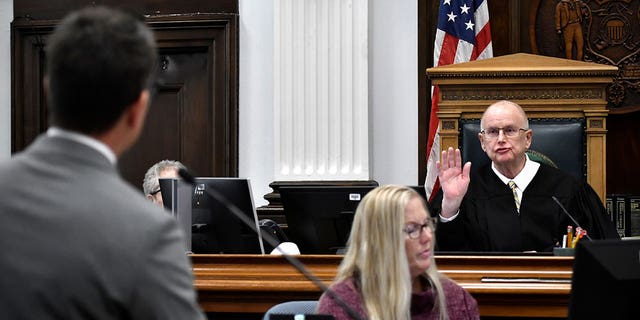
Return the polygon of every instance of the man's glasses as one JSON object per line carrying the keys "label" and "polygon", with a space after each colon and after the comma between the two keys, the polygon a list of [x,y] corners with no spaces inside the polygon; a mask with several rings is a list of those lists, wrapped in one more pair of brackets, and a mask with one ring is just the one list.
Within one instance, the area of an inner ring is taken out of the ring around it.
{"label": "man's glasses", "polygon": [[161,191],[161,190],[159,187],[158,189],[150,193],[150,195],[155,195]]}
{"label": "man's glasses", "polygon": [[490,139],[495,139],[499,137],[501,131],[506,137],[511,138],[516,137],[520,132],[521,131],[526,131],[530,129],[519,128],[508,126],[507,127],[501,128],[489,128],[485,130],[480,131],[480,132],[485,138]]}
{"label": "man's glasses", "polygon": [[424,224],[417,224],[413,223],[407,224],[403,230],[408,236],[411,239],[418,239],[422,234],[423,230],[429,228],[431,232],[435,231],[438,219],[430,216]]}

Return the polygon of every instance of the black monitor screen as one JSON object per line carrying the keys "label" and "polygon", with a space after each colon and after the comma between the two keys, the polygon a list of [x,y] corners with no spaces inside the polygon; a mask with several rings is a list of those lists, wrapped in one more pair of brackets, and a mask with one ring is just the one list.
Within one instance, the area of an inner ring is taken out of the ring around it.
{"label": "black monitor screen", "polygon": [[572,280],[572,286],[569,307],[569,319],[640,319],[640,256],[640,240],[603,240],[589,241],[585,240],[579,242],[575,252],[575,256]]}
{"label": "black monitor screen", "polygon": [[[286,233],[290,241],[296,243],[302,254],[331,254],[342,253],[347,243],[355,211],[360,201],[369,191],[373,190],[376,186],[326,186],[322,187],[281,187],[279,190],[287,223]],[[424,198],[424,189],[421,185],[413,187]]]}
{"label": "black monitor screen", "polygon": [[[224,203],[211,196],[209,191],[215,191],[225,197],[227,201],[235,205],[249,220],[253,222],[258,230],[257,217],[253,201],[249,180],[240,178],[197,177],[193,188],[192,199],[191,228],[192,234],[191,249],[193,253],[257,254],[264,253],[261,238],[250,228],[234,215]],[[173,199],[164,199],[166,193],[162,192],[166,208]]]}

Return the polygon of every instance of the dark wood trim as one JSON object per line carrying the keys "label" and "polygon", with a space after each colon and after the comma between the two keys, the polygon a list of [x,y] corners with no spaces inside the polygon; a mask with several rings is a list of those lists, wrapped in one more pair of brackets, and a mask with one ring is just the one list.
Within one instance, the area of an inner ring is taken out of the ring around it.
{"label": "dark wood trim", "polygon": [[97,5],[103,5],[115,7],[120,7],[146,16],[174,14],[196,13],[220,13],[239,14],[238,0],[182,0],[178,1],[172,0],[130,0],[126,1],[120,0],[68,0],[60,1],[38,0],[22,0],[14,2],[13,12],[16,20],[56,20],[61,19],[69,12],[86,6]]}
{"label": "dark wood trim", "polygon": [[11,148],[11,153],[24,149],[39,134],[45,129],[47,124],[46,105],[42,83],[44,75],[44,40],[53,30],[55,21],[43,21],[23,23],[14,21],[11,25],[11,45],[12,54],[11,59],[12,67],[11,71],[12,89],[11,129],[12,133]]}

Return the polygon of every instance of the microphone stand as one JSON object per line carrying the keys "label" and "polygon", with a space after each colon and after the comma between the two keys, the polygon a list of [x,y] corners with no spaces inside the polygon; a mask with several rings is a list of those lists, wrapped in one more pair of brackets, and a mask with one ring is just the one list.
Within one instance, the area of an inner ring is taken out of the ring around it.
{"label": "microphone stand", "polygon": [[[571,219],[574,224],[575,222],[576,227],[583,229],[579,224],[575,218],[574,220],[574,218],[559,201],[555,196],[552,196],[552,198],[559,206],[566,215]],[[585,235],[586,236],[588,240],[592,241],[592,239],[587,232]]]}
{"label": "microphone stand", "polygon": [[[263,234],[255,227],[254,222],[250,220],[247,216],[224,196],[217,191],[205,187],[205,192],[211,197],[217,200],[230,210],[235,217],[241,220],[244,224],[250,228],[260,237],[270,245],[278,250],[287,261],[291,265],[324,292],[328,294],[333,300],[337,302],[339,306],[345,310],[352,319],[359,320],[364,320],[333,291],[314,275],[295,257],[282,251],[282,249],[278,247],[278,242],[269,234]],[[196,183],[195,178],[185,169],[181,168],[178,172],[179,176],[182,177],[184,181],[192,185]]]}

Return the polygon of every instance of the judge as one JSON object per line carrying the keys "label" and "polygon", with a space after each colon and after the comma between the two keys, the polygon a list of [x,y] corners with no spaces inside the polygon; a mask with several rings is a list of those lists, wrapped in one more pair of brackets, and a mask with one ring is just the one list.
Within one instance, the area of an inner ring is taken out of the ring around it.
{"label": "judge", "polygon": [[614,226],[607,218],[604,207],[595,192],[586,182],[578,180],[568,174],[550,166],[532,161],[526,153],[532,141],[533,131],[529,128],[527,116],[521,106],[509,101],[499,101],[488,107],[481,118],[481,131],[477,134],[482,148],[492,162],[471,173],[471,162],[462,165],[460,150],[451,148],[442,152],[442,161],[437,163],[438,175],[443,191],[441,204],[434,203],[434,210],[439,213],[441,222],[437,234],[439,251],[500,251],[504,252],[551,251],[554,246],[559,245],[569,225],[576,226],[552,198],[554,196],[562,203],[592,238],[618,238]]}

